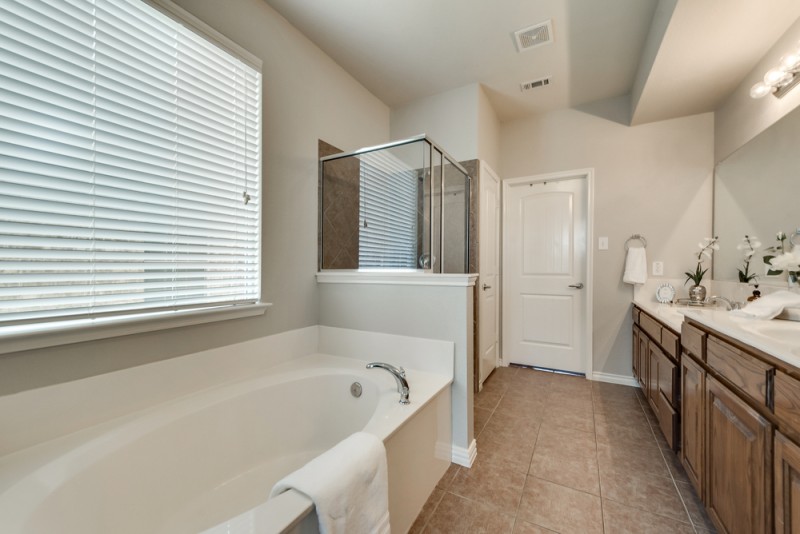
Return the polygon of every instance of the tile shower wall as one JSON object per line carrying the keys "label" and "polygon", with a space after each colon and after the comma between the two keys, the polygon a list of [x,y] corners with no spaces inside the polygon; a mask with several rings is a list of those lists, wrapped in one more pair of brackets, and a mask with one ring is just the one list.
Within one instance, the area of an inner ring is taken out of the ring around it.
{"label": "tile shower wall", "polygon": [[[360,163],[358,158],[345,158],[325,163],[325,177],[320,176],[320,184],[322,211],[322,231],[319,237],[321,248],[321,263],[323,269],[357,269],[359,253],[359,203]],[[319,139],[319,158],[343,152],[337,148]],[[322,189],[323,179],[326,187]]]}

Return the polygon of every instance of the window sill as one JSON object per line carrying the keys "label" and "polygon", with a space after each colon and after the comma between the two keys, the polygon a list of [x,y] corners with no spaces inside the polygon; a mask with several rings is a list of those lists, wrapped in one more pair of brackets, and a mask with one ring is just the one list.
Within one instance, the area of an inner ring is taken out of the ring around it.
{"label": "window sill", "polygon": [[163,330],[206,323],[262,315],[272,303],[256,303],[256,304],[141,314],[133,316],[75,320],[32,327],[23,327],[17,326],[0,328],[0,354],[29,350],[140,333]]}
{"label": "window sill", "polygon": [[371,284],[394,285],[432,286],[451,286],[466,287],[475,286],[478,274],[436,274],[415,270],[373,270],[361,269],[359,270],[323,270],[317,272],[317,282],[325,284]]}

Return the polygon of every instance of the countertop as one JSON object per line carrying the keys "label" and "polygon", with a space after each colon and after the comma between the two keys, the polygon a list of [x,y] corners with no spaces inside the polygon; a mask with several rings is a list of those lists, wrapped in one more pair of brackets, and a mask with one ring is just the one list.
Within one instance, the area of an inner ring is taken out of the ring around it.
{"label": "countertop", "polygon": [[800,322],[774,319],[770,320],[763,320],[736,316],[721,308],[710,308],[706,309],[692,308],[683,312],[686,317],[781,360],[800,370]]}
{"label": "countertop", "polygon": [[774,319],[764,320],[735,316],[723,307],[692,307],[685,305],[662,304],[646,298],[635,298],[633,303],[650,315],[659,320],[677,332],[680,332],[684,316],[722,334],[726,335],[776,358],[800,370],[800,322]]}

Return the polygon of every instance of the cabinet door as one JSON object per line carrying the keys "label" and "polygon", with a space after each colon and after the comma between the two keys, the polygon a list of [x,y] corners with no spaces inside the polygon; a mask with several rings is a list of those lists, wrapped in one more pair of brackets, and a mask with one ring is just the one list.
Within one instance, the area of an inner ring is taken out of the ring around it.
{"label": "cabinet door", "polygon": [[682,427],[681,440],[681,460],[689,479],[694,486],[698,495],[704,500],[703,486],[704,450],[704,438],[705,408],[704,404],[705,382],[705,371],[684,352],[681,361],[681,423]]}
{"label": "cabinet door", "polygon": [[649,343],[648,338],[639,330],[639,372],[640,370],[639,381],[640,387],[645,397],[648,397],[649,359],[648,353]]}
{"label": "cabinet door", "polygon": [[774,461],[775,467],[774,471],[775,483],[774,489],[775,501],[775,532],[783,534],[795,534],[800,533],[800,448],[780,433],[776,433],[774,446],[775,456]]}
{"label": "cabinet door", "polygon": [[640,375],[640,359],[639,344],[640,332],[638,327],[634,325],[632,333],[632,369],[634,378],[639,379]]}
{"label": "cabinet door", "polygon": [[659,390],[659,355],[660,351],[655,343],[648,343],[648,383],[647,396],[654,413],[658,418],[659,414],[658,394]]}
{"label": "cabinet door", "polygon": [[718,381],[708,375],[706,393],[707,418],[706,435],[707,458],[706,502],[709,513],[720,532],[728,534],[757,534],[770,532],[771,522],[771,463],[770,458],[772,431],[771,424]]}

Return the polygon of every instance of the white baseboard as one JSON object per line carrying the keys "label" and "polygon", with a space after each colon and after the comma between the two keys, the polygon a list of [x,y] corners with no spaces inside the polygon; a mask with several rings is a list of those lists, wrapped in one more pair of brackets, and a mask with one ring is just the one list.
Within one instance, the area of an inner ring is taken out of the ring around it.
{"label": "white baseboard", "polygon": [[617,384],[635,387],[639,387],[639,383],[634,377],[630,376],[605,373],[593,372],[591,379],[595,381]]}
{"label": "white baseboard", "polygon": [[477,455],[477,444],[474,438],[468,448],[453,446],[452,451],[452,457],[451,455],[452,462],[465,467],[471,467]]}

